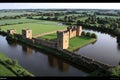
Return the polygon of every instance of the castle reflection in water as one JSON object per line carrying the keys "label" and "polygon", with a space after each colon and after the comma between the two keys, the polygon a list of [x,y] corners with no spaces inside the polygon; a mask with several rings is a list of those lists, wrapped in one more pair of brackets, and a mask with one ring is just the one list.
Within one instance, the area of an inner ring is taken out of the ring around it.
{"label": "castle reflection in water", "polygon": [[[53,68],[58,67],[59,70],[63,72],[64,71],[68,71],[69,67],[69,64],[66,63],[62,60],[57,58],[52,55],[48,55],[48,59],[49,65]],[[29,47],[24,45],[23,47],[22,45],[22,50],[26,52],[28,56],[29,55],[32,54],[33,51],[32,48]]]}

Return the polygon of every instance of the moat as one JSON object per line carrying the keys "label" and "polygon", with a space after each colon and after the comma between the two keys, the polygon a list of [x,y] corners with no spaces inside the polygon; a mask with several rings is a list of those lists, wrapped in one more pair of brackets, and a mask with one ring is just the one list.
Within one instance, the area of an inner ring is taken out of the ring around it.
{"label": "moat", "polygon": [[[0,37],[0,51],[4,53],[11,58],[16,59],[17,59],[20,65],[25,68],[32,73],[37,76],[86,76],[87,74],[87,73],[72,66],[73,65],[68,64],[61,60],[56,58],[53,56],[45,54],[42,52],[37,51],[28,47],[28,46],[17,44],[11,44],[11,45],[6,41],[5,37],[1,36]],[[96,31],[86,30],[84,31],[89,31],[93,33],[97,34],[98,38],[96,42],[93,44],[88,45],[82,48],[75,52],[78,54],[81,54],[89,57],[100,61],[106,63],[113,65],[118,65],[118,64],[120,60],[120,53],[119,55],[120,50],[117,45],[116,38],[111,36],[110,35],[98,32]]]}

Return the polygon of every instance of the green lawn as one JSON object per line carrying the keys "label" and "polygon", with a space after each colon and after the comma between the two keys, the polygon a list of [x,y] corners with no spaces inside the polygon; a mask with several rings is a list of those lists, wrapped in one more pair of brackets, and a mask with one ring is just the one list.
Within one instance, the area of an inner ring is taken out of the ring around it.
{"label": "green lawn", "polygon": [[51,34],[50,34],[39,37],[37,38],[49,39],[49,40],[56,39],[57,38],[57,34],[55,33]]}
{"label": "green lawn", "polygon": [[[32,74],[23,68],[17,63],[13,64],[15,65],[11,64],[10,63],[12,60],[4,55],[5,54],[0,53],[0,76],[15,76],[20,75],[18,76],[23,76],[23,73],[25,75],[34,76]],[[8,60],[9,62],[9,63],[7,62]],[[9,67],[9,68],[8,69],[8,67]]]}
{"label": "green lawn", "polygon": [[88,44],[90,44],[90,43],[95,41],[95,39],[93,38],[82,36],[81,37],[77,37],[73,38],[70,39],[69,46],[68,50],[71,51],[75,50]]}
{"label": "green lawn", "polygon": [[33,35],[36,35],[37,34],[49,32],[57,30],[65,29],[67,27],[65,25],[61,26],[62,25],[57,25],[60,23],[52,21],[48,21],[40,20],[39,22],[33,23],[17,24],[15,25],[9,25],[3,26],[2,25],[1,30],[7,31],[7,29],[16,29],[17,33],[20,33],[21,35],[21,31],[23,28],[27,28],[32,29]]}
{"label": "green lawn", "polygon": [[9,70],[9,69],[4,66],[5,65],[0,64],[0,76],[17,76]]}

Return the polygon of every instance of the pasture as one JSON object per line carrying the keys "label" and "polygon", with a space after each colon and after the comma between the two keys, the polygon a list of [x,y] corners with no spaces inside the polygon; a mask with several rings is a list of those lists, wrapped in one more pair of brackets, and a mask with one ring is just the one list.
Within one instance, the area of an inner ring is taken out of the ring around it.
{"label": "pasture", "polygon": [[38,22],[40,20],[36,20],[30,19],[23,18],[19,19],[14,19],[4,20],[0,20],[0,25],[10,24],[14,24],[27,23]]}
{"label": "pasture", "polygon": [[0,12],[0,17],[7,16],[13,16],[25,14],[31,14],[31,12]]}
{"label": "pasture", "polygon": [[14,25],[10,25],[2,26],[1,29],[3,31],[7,31],[9,29],[16,29],[17,33],[21,34],[22,31],[20,31],[24,28],[32,29],[32,34],[34,35],[44,33],[58,30],[64,29],[68,26],[64,25],[59,25],[60,23],[52,21],[49,21],[39,20],[39,22],[31,23],[18,24]]}

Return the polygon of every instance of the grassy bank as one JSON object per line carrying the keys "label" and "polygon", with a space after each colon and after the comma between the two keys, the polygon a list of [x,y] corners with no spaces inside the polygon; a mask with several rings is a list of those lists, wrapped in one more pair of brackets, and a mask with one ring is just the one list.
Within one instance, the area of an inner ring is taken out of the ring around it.
{"label": "grassy bank", "polygon": [[17,76],[7,68],[2,64],[0,62],[0,76]]}
{"label": "grassy bank", "polygon": [[87,36],[83,36],[79,37],[71,38],[70,41],[68,50],[71,51],[72,51],[84,46],[93,42],[97,40],[95,38],[85,37]]}
{"label": "grassy bank", "polygon": [[12,60],[4,55],[5,54],[0,53],[0,76],[22,76],[20,77],[25,76],[33,76],[33,74],[32,74],[20,66],[16,60]]}

